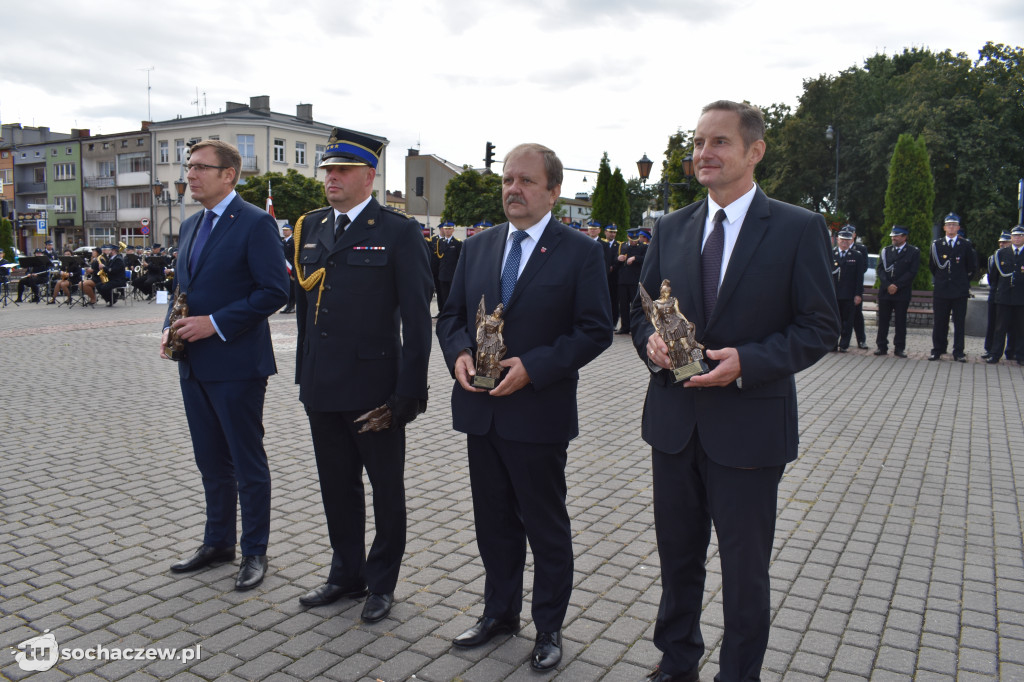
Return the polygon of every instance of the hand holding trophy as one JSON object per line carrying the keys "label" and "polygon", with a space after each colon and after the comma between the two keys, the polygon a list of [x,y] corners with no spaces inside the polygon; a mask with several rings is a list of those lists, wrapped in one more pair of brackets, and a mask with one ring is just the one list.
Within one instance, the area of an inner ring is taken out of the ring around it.
{"label": "hand holding trophy", "polygon": [[673,374],[673,383],[679,383],[691,377],[708,373],[709,369],[704,360],[704,346],[696,341],[694,333],[695,327],[680,311],[677,299],[671,295],[670,280],[663,279],[660,289],[660,297],[656,300],[652,299],[642,284],[639,285],[643,310],[656,331],[668,347],[668,354]]}
{"label": "hand holding trophy", "polygon": [[169,317],[169,328],[165,354],[170,359],[176,361],[182,361],[185,357],[185,343],[173,326],[176,321],[189,316],[189,310],[186,294],[175,291],[175,298],[171,313]]}
{"label": "hand holding trophy", "polygon": [[489,316],[486,311],[485,298],[482,294],[476,316],[477,347],[475,361],[476,373],[472,380],[472,385],[476,388],[491,389],[495,388],[501,375],[503,368],[500,363],[507,353],[507,348],[504,343],[502,333],[504,326],[503,314],[505,308],[500,302]]}

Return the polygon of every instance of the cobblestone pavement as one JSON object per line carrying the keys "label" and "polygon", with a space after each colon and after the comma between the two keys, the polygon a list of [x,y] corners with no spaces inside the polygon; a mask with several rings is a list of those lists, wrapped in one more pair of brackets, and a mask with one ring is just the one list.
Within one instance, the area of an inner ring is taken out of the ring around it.
{"label": "cobblestone pavement", "polygon": [[[576,583],[564,629],[564,659],[557,672],[538,676],[527,664],[535,632],[526,602],[522,633],[471,651],[453,651],[449,641],[482,613],[483,574],[475,543],[464,439],[450,429],[449,379],[435,345],[429,409],[407,430],[408,548],[391,617],[371,626],[359,622],[360,604],[349,600],[306,611],[296,599],[325,579],[330,558],[308,428],[293,385],[294,317],[275,314],[272,325],[280,372],[269,381],[265,424],[274,485],[269,575],[260,589],[233,592],[234,566],[227,565],[185,576],[171,575],[168,565],[195,548],[203,531],[202,492],[192,455],[174,365],[157,357],[161,307],[138,304],[94,309],[33,305],[0,309],[4,473],[0,483],[0,676],[12,679],[425,680],[639,680],[660,658],[651,640],[660,592],[648,453],[638,428],[647,375],[624,336],[583,372],[580,386],[581,436],[571,444],[567,474],[576,560]],[[800,458],[788,468],[781,485],[773,566],[772,632],[763,680],[1024,680],[1024,432],[1021,421],[1024,368],[979,363],[980,339],[969,338],[969,363],[927,362],[928,332],[912,330],[907,361],[858,351],[830,355],[798,377],[802,436]],[[198,660],[61,660],[47,672],[26,672],[14,661],[14,646],[46,630],[71,657],[77,648],[202,647]],[[708,652],[701,665],[701,679],[710,681],[718,669],[722,614],[719,565],[712,545],[703,622]]]}

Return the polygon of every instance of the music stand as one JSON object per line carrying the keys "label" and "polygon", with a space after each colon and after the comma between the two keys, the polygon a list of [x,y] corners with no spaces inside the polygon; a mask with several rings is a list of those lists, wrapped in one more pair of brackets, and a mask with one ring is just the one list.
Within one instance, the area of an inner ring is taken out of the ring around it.
{"label": "music stand", "polygon": [[6,308],[10,299],[10,280],[12,271],[18,266],[12,263],[8,263],[0,267],[3,271],[2,276],[2,281],[0,281],[0,304]]}

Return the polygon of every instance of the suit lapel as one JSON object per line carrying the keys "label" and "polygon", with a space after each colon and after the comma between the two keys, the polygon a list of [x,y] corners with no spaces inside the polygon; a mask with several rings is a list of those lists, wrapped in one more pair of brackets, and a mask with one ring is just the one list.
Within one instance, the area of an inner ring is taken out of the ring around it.
{"label": "suit lapel", "polygon": [[480,234],[477,238],[481,239],[480,246],[492,252],[485,256],[482,262],[485,264],[483,270],[483,292],[485,296],[485,305],[489,311],[493,310],[501,300],[500,289],[500,275],[505,245],[508,234],[508,223],[503,223]]}
{"label": "suit lapel", "polygon": [[[551,259],[561,240],[562,236],[559,231],[559,224],[553,217],[546,227],[539,241],[535,246],[523,271],[519,277],[512,295],[509,301],[509,309],[513,306],[524,290],[528,288],[533,279],[538,273]],[[499,266],[498,280],[500,280],[500,259]]]}
{"label": "suit lapel", "polygon": [[[689,302],[685,309],[693,311],[693,318],[699,329],[705,328],[708,321],[704,319],[701,271],[701,252],[704,228],[708,211],[706,199],[703,206],[692,213],[680,236],[683,267],[683,290],[673,285],[672,290],[675,297],[685,296],[689,298]],[[652,296],[656,295],[652,292],[648,292]]]}
{"label": "suit lapel", "polygon": [[213,229],[199,254],[195,269],[190,275],[195,278],[215,251],[218,244],[225,239],[240,214],[242,199],[237,196],[229,204],[216,222]]}
{"label": "suit lapel", "polygon": [[758,250],[768,231],[770,214],[766,195],[758,188],[746,214],[728,263],[725,275],[719,290],[718,299],[709,324],[717,318],[715,312],[723,309],[727,306],[729,298],[735,290],[755,252]]}

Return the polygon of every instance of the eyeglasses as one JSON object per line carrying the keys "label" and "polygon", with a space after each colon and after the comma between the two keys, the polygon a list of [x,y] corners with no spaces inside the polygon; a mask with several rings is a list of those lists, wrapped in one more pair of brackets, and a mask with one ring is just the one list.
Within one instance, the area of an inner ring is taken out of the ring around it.
{"label": "eyeglasses", "polygon": [[225,166],[219,166],[197,163],[191,164],[185,164],[186,171],[190,171],[195,170],[201,172],[206,171],[210,169],[225,169],[230,168]]}

